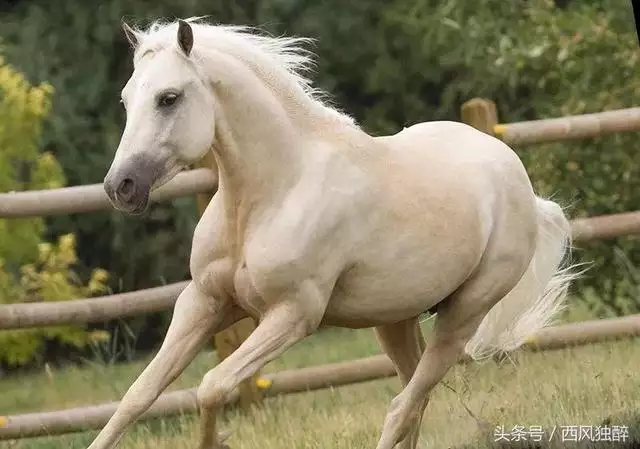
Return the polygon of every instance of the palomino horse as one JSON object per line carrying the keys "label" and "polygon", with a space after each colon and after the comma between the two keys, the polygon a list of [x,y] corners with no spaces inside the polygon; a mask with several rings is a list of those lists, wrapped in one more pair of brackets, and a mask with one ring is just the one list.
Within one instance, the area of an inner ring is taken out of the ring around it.
{"label": "palomino horse", "polygon": [[[179,296],[167,335],[157,354],[129,389],[112,417],[93,442],[89,449],[113,449],[127,429],[186,367],[211,336],[247,315],[256,318],[260,324],[235,352],[207,373],[197,391],[201,418],[200,449],[223,448],[216,427],[216,412],[238,385],[297,342],[324,326],[374,327],[379,342],[396,367],[404,389],[392,400],[376,449],[415,449],[423,413],[431,392],[449,369],[466,354],[477,359],[519,347],[529,335],[547,325],[561,306],[573,274],[564,262],[570,246],[570,224],[558,204],[536,196],[521,161],[506,144],[469,126],[453,122],[420,123],[391,136],[372,138],[348,117],[321,102],[302,72],[311,59],[300,47],[301,39],[265,37],[243,27],[215,26],[191,19],[139,30],[123,26],[134,50],[134,72],[121,93],[128,121],[103,186],[116,209],[139,214],[147,208],[149,193],[212,150],[218,167],[219,187],[194,231],[190,268],[192,281]],[[417,317],[429,309],[438,311],[432,337],[425,345]]]}

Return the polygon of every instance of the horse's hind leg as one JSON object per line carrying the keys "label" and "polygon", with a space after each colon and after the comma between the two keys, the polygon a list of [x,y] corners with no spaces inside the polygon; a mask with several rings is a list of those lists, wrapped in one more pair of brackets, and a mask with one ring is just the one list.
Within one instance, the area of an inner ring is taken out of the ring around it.
{"label": "horse's hind leg", "polygon": [[405,389],[392,400],[383,428],[377,449],[392,449],[406,437],[421,417],[432,390],[442,379],[451,367],[462,359],[465,352],[465,345],[475,333],[483,319],[492,307],[512,289],[524,271],[526,263],[517,257],[508,257],[506,250],[489,261],[485,260],[483,267],[456,292],[439,305],[432,337],[428,341],[414,374]]}
{"label": "horse's hind leg", "polygon": [[[414,318],[396,323],[377,327],[375,331],[379,344],[395,365],[396,370],[401,381],[403,388],[407,386],[417,367],[421,356],[425,348],[425,343],[419,323],[418,318]],[[427,401],[423,401],[419,418],[412,423],[409,433],[400,444],[400,449],[415,449],[417,445],[420,430],[420,426],[422,414]]]}
{"label": "horse's hind leg", "polygon": [[426,348],[410,381],[404,390],[393,399],[384,422],[382,433],[376,449],[392,449],[410,434],[412,430],[422,417],[424,409],[428,402],[431,391],[441,380],[452,366],[460,360],[464,352],[464,346],[474,333],[481,321],[484,314],[480,313],[463,317],[464,311],[451,296],[446,303],[442,303],[438,311],[433,336],[428,341]]}

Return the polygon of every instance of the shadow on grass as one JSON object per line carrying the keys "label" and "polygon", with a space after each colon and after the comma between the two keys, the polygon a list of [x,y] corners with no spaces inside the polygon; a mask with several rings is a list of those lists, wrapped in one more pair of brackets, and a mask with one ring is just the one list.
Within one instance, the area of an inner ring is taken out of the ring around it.
{"label": "shadow on grass", "polygon": [[[544,433],[541,438],[536,438],[542,441],[532,441],[531,435],[525,435],[526,440],[516,441],[516,436],[510,430],[505,428],[502,437],[499,429],[488,432],[481,432],[488,437],[481,437],[474,441],[461,446],[456,446],[448,449],[640,449],[640,414],[630,415],[623,415],[608,417],[598,424],[584,429],[581,437],[579,430],[569,429],[570,426],[565,426],[565,436],[563,437],[563,426],[558,425],[553,433],[551,428],[543,429]],[[616,433],[618,441],[612,441]]]}

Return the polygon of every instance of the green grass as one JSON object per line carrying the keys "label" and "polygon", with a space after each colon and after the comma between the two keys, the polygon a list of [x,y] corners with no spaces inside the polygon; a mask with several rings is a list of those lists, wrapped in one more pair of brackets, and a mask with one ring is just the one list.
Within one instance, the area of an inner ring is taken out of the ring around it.
{"label": "green grass", "polygon": [[[492,446],[493,428],[503,424],[508,431],[516,425],[526,426],[539,425],[547,430],[562,425],[598,425],[607,419],[610,425],[631,425],[640,397],[640,384],[637,379],[640,341],[627,340],[541,353],[518,352],[510,360],[499,364],[491,362],[455,366],[435,390],[423,421],[420,447],[439,448],[483,448]],[[399,380],[393,378],[337,388],[267,399],[262,406],[247,413],[234,409],[224,413],[222,427],[234,431],[228,442],[235,449],[261,448],[368,449],[375,447],[389,402],[400,389]],[[124,365],[99,364],[61,369],[51,372],[0,381],[0,415],[57,409],[119,399],[148,361],[148,359]],[[301,342],[267,367],[266,371],[295,368],[362,357],[379,353],[372,330],[329,329]],[[198,428],[195,414],[139,423],[131,428],[119,447],[126,449],[192,449],[196,447]],[[79,434],[0,443],[0,448],[25,449],[85,449],[97,433],[93,431]],[[169,389],[193,387],[215,363],[215,354],[204,351]],[[570,447],[557,436],[554,444],[536,447]],[[466,408],[489,427],[479,426]]]}

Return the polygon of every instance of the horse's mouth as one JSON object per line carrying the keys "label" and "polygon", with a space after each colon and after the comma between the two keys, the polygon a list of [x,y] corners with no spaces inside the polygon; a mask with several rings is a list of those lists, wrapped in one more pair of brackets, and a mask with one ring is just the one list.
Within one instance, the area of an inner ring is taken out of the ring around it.
{"label": "horse's mouth", "polygon": [[149,205],[149,201],[148,196],[144,200],[139,203],[129,212],[127,212],[131,215],[135,215],[136,216],[141,215],[147,211]]}
{"label": "horse's mouth", "polygon": [[149,198],[149,194],[147,192],[141,200],[134,204],[128,204],[120,202],[114,202],[113,206],[119,211],[131,215],[138,216],[144,214],[147,210],[150,202]]}
{"label": "horse's mouth", "polygon": [[171,180],[179,173],[187,169],[187,165],[183,163],[176,161],[171,161],[167,163],[168,169],[159,177],[154,181],[151,187],[151,191],[158,189]]}

